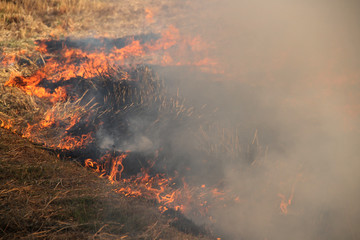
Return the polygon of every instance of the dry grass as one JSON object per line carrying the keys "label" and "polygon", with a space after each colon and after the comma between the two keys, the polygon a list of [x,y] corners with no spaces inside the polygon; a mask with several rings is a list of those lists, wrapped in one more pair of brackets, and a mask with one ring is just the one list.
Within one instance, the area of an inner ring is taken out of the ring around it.
{"label": "dry grass", "polygon": [[[154,32],[156,27],[151,27],[146,24],[146,7],[152,4],[158,5],[150,0],[137,1],[129,0],[122,1],[112,0],[48,0],[44,1],[38,0],[0,0],[0,66],[3,58],[15,55],[19,57],[24,57],[24,50],[30,55],[34,54],[35,40],[47,38],[56,38],[73,37],[77,38],[96,37],[105,37],[118,38],[140,34]],[[4,72],[10,69],[0,69],[0,80],[10,77]]]}
{"label": "dry grass", "polygon": [[[38,0],[34,1],[20,0],[6,1],[2,0],[0,3],[0,30],[3,34],[1,41],[8,39],[18,39],[39,38],[51,35],[61,36],[62,35],[79,35],[83,34],[112,35],[115,30],[119,34],[124,33],[131,34],[134,32],[129,31],[131,27],[139,30],[139,25],[143,19],[141,15],[145,14],[144,9],[138,1],[128,1],[100,0],[52,0],[42,1]],[[114,28],[116,22],[116,28],[123,29],[120,31]]]}
{"label": "dry grass", "polygon": [[[7,47],[21,49],[27,48],[32,46],[33,40],[38,39],[47,38],[50,36],[60,37],[67,36],[85,37],[96,36],[117,38],[127,36],[150,33],[157,33],[161,31],[171,24],[187,29],[192,28],[187,23],[189,19],[197,19],[198,15],[191,15],[191,12],[198,13],[199,11],[189,11],[189,8],[202,9],[202,2],[197,3],[187,0],[124,0],[120,1],[116,0],[8,0],[0,0],[0,47]],[[150,21],[147,18],[149,10],[154,19]]]}

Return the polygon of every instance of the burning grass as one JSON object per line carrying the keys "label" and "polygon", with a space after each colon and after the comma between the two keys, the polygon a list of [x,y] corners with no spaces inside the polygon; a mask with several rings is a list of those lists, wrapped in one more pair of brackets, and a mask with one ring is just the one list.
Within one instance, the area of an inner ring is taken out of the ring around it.
{"label": "burning grass", "polygon": [[[99,173],[101,177],[109,179],[111,183],[120,182],[128,185],[118,188],[117,192],[130,197],[143,197],[157,201],[160,211],[166,213],[174,210],[199,218],[207,218],[208,208],[217,201],[235,202],[238,197],[230,192],[225,199],[220,184],[222,177],[218,161],[237,161],[247,153],[255,154],[259,147],[255,138],[248,151],[243,151],[239,143],[239,136],[209,121],[195,108],[187,105],[178,92],[175,96],[170,94],[164,83],[148,65],[136,65],[136,61],[122,62],[131,58],[133,49],[124,55],[124,51],[136,41],[142,44],[141,53],[147,49],[167,50],[164,46],[172,47],[174,43],[168,44],[164,41],[169,39],[143,35],[132,39],[126,38],[119,39],[85,40],[88,45],[84,46],[84,42],[69,39],[38,41],[37,54],[30,55],[22,66],[22,58],[17,57],[13,67],[15,69],[2,89],[7,92],[14,87],[19,95],[25,95],[20,103],[9,101],[4,94],[3,105],[4,113],[1,119],[3,127],[11,129],[43,147],[56,150],[63,156],[70,156]],[[176,141],[182,137],[197,139],[197,143],[183,148],[191,149],[192,153],[181,152],[181,148]],[[189,185],[188,181],[197,183],[213,171],[217,172],[212,179],[212,186],[198,185]],[[190,153],[206,159],[201,166],[192,166]],[[221,142],[215,142],[222,133]],[[250,161],[254,162],[256,156],[252,156]],[[98,52],[99,47],[103,52]]]}
{"label": "burning grass", "polygon": [[[221,184],[221,169],[217,169],[211,185],[198,184],[201,178],[213,173],[219,159],[226,161],[236,161],[239,156],[244,156],[244,151],[239,146],[238,135],[207,121],[199,111],[185,103],[179,93],[172,95],[149,65],[139,64],[144,62],[161,65],[183,66],[216,72],[217,62],[207,57],[207,46],[199,38],[181,37],[179,30],[172,26],[157,34],[143,34],[117,38],[54,38],[29,43],[21,39],[32,36],[40,36],[40,28],[44,35],[63,33],[70,30],[85,31],[88,17],[103,23],[101,31],[107,29],[106,11],[114,11],[112,1],[94,1],[90,4],[85,0],[76,5],[72,0],[64,5],[58,1],[49,1],[31,6],[17,0],[2,5],[8,10],[4,13],[4,30],[10,37],[20,39],[11,43],[3,41],[2,45],[6,47],[2,57],[3,70],[0,103],[0,127],[10,129],[37,144],[38,148],[51,150],[63,157],[69,157],[95,171],[103,178],[107,178],[114,185],[104,192],[112,191],[121,196],[118,201],[125,201],[124,197],[133,197],[135,203],[142,201],[155,205],[158,210],[156,217],[145,214],[146,220],[156,222],[145,231],[147,224],[130,213],[120,220],[108,220],[108,215],[99,215],[98,208],[101,213],[111,211],[102,207],[106,202],[104,195],[89,196],[88,190],[73,198],[68,192],[37,197],[43,198],[46,210],[55,204],[61,206],[60,228],[46,215],[44,221],[51,221],[31,228],[18,229],[13,231],[24,236],[33,233],[46,235],[85,230],[86,234],[102,234],[107,229],[116,234],[138,231],[144,232],[143,238],[155,239],[163,235],[154,231],[162,231],[157,218],[158,214],[172,219],[169,224],[185,232],[203,234],[208,232],[196,226],[182,214],[201,219],[200,223],[213,224],[208,208],[222,201],[232,204],[237,201],[237,196],[231,193],[225,194]],[[30,172],[41,179],[57,174],[42,172],[43,166],[9,172],[15,175]],[[108,15],[122,18],[142,16],[143,12],[136,3],[126,8],[129,14],[117,15],[112,12]],[[199,141],[191,147],[193,153],[187,153],[178,144],[175,139],[185,137]],[[201,166],[192,167],[191,158],[194,153],[206,159]],[[31,21],[24,18],[33,19],[39,23],[39,29],[30,29],[28,25]],[[122,26],[139,24],[138,20],[127,20]],[[222,143],[212,141],[222,134]],[[259,149],[254,140],[251,149]],[[54,190],[64,184],[59,181]],[[76,21],[76,17],[82,17],[83,21]],[[111,237],[110,233],[104,233],[104,237]],[[21,49],[16,53],[10,49]],[[124,224],[119,227],[118,221]],[[22,191],[20,195],[27,195]],[[82,23],[77,25],[71,22]]]}
{"label": "burning grass", "polygon": [[[220,134],[211,127],[204,129],[200,124],[206,122],[198,110],[188,106],[179,94],[171,95],[164,84],[149,66],[139,65],[116,66],[110,63],[107,67],[93,68],[86,62],[96,58],[76,55],[59,54],[66,48],[58,50],[56,42],[42,46],[40,40],[39,47],[46,50],[53,48],[53,52],[43,51],[43,56],[31,55],[25,65],[20,65],[20,57],[15,61],[14,70],[19,69],[16,74],[13,73],[3,87],[4,95],[0,107],[4,113],[0,117],[3,127],[18,133],[45,148],[54,150],[63,156],[70,157],[99,173],[101,177],[106,178],[113,184],[124,184],[117,188],[116,192],[128,197],[144,198],[157,203],[160,210],[165,215],[179,219],[171,224],[184,230],[193,229],[197,234],[207,232],[203,230],[197,230],[181,213],[198,218],[208,218],[208,207],[219,201],[234,202],[237,197],[230,193],[225,197],[219,186],[189,185],[188,181],[195,181],[188,176],[196,176],[197,181],[209,173],[220,157],[213,152],[219,153],[218,145],[212,145],[210,134]],[[199,146],[193,146],[194,151],[207,158],[207,162],[203,164],[201,173],[191,174],[191,163],[188,159],[187,153],[173,154],[174,149],[180,149],[175,140],[180,132],[185,132],[187,137],[199,138]],[[238,156],[240,149],[237,142],[233,140],[233,160]],[[11,99],[11,88],[21,97]],[[219,182],[221,175],[215,175],[212,185]],[[49,67],[50,63],[56,63],[57,68]],[[229,139],[228,135],[223,135],[223,141]],[[68,68],[74,69],[66,76]],[[221,148],[228,147],[224,141]],[[215,148],[207,148],[209,144]],[[228,153],[230,149],[222,149]],[[58,97],[59,92],[65,93]]]}
{"label": "burning grass", "polygon": [[119,186],[110,184],[105,180],[99,178],[75,162],[64,160],[59,160],[55,155],[35,146],[16,135],[11,134],[6,130],[0,128],[0,149],[2,153],[0,160],[0,206],[0,237],[7,239],[29,238],[46,239],[141,239],[207,239],[200,237],[195,237],[179,232],[171,226],[172,219],[161,216],[153,202],[145,199],[129,199],[113,192]]}
{"label": "burning grass", "polygon": [[[74,76],[67,79],[62,77],[54,81],[41,74],[43,64],[36,69],[31,64],[27,64],[29,69],[22,68],[24,74],[13,77],[2,87],[3,93],[1,101],[1,116],[2,126],[18,133],[45,148],[55,150],[63,156],[70,156],[99,172],[102,177],[109,179],[112,184],[125,184],[117,187],[116,192],[126,196],[144,198],[151,202],[160,204],[161,211],[174,218],[179,219],[180,212],[170,213],[172,208],[185,210],[176,199],[190,199],[190,194],[184,198],[181,191],[177,189],[175,178],[166,175],[169,174],[175,176],[176,172],[167,170],[169,152],[163,150],[169,143],[170,135],[180,126],[194,115],[194,109],[185,107],[184,102],[179,96],[172,96],[168,94],[164,85],[149,67],[141,66],[125,68],[121,67],[110,67],[106,70],[88,77]],[[205,233],[183,217],[171,224],[184,230],[198,233]],[[53,93],[60,87],[66,90],[66,98],[54,98],[50,95],[32,94],[33,89],[42,88],[44,92]],[[154,136],[167,136],[168,138],[155,139]],[[87,215],[90,211],[74,215],[78,216]],[[37,80],[33,82],[34,76],[40,76]]]}

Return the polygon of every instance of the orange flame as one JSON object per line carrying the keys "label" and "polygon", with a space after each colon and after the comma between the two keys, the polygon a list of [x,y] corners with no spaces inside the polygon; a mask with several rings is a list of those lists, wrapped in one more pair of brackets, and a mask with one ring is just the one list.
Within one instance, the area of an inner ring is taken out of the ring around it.
{"label": "orange flame", "polygon": [[0,127],[4,128],[5,129],[11,129],[14,125],[14,124],[13,120],[2,120],[0,119],[1,122]]}
{"label": "orange flame", "polygon": [[89,134],[84,134],[79,137],[80,136],[70,137],[72,136],[67,136],[63,139],[61,141],[59,145],[57,145],[57,148],[65,150],[72,150],[77,148],[81,148],[85,146],[93,140],[92,136],[92,133],[87,133]]}
{"label": "orange flame", "polygon": [[152,10],[148,8],[145,8],[145,12],[146,14],[145,18],[147,23],[149,23],[149,24],[154,22],[154,14]]}
{"label": "orange flame", "polygon": [[302,174],[297,174],[296,178],[294,182],[291,187],[291,191],[290,196],[286,199],[285,195],[279,193],[278,196],[281,200],[280,207],[281,212],[286,215],[288,212],[288,208],[292,203],[294,197],[295,187],[298,182],[299,182],[302,177]]}
{"label": "orange flame", "polygon": [[[64,100],[67,96],[65,87],[60,86],[51,91],[43,87],[39,86],[40,82],[45,79],[51,82],[65,81],[78,76],[89,78],[96,76],[100,72],[105,71],[109,66],[113,66],[118,64],[125,65],[134,63],[147,62],[152,64],[167,65],[191,65],[200,67],[200,69],[214,72],[218,63],[214,60],[208,57],[207,50],[210,46],[203,42],[200,37],[190,38],[181,36],[179,30],[171,24],[165,31],[161,33],[161,38],[155,41],[151,41],[141,44],[139,40],[130,40],[126,46],[121,48],[114,47],[109,53],[101,49],[91,53],[87,53],[80,49],[70,49],[65,46],[59,52],[59,57],[49,57],[44,66],[29,77],[25,77],[12,73],[9,80],[5,84],[5,86],[15,86],[21,89],[30,95],[48,99],[53,103]],[[47,54],[48,52],[46,41],[38,41],[36,50],[42,54]],[[145,10],[150,14],[151,10]]]}

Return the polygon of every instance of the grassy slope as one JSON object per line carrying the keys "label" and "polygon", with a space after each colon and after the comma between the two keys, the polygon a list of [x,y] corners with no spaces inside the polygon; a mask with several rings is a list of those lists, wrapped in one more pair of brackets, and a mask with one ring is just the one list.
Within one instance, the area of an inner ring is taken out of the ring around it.
{"label": "grassy slope", "polygon": [[[9,239],[22,238],[31,239],[35,238],[60,239],[204,239],[180,232],[171,226],[171,221],[159,213],[155,203],[142,199],[126,198],[112,191],[117,185],[110,185],[107,180],[101,179],[81,166],[69,160],[60,160],[54,155],[34,145],[5,129],[0,129],[0,238]],[[60,36],[64,34],[78,37],[92,35],[107,35],[119,37],[133,34],[146,33],[144,22],[145,6],[156,2],[144,1],[87,0],[75,1],[70,0],[26,1],[2,1],[0,3],[0,47],[4,56],[11,54],[18,54],[19,49],[26,49],[29,53],[34,50],[33,40],[43,38],[51,35]],[[3,67],[0,71],[0,114],[6,118],[7,116],[25,118],[28,110],[37,104],[42,104],[38,100],[24,94],[17,89],[4,88],[3,84],[8,78],[13,67],[7,68]]]}

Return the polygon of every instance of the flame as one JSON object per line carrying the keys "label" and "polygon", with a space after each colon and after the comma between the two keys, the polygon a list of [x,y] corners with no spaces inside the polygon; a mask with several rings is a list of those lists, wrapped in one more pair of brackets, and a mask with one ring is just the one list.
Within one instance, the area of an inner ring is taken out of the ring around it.
{"label": "flame", "polygon": [[154,14],[152,10],[148,8],[145,8],[145,12],[146,14],[145,18],[147,23],[149,23],[149,24],[154,22]]}
{"label": "flame", "polygon": [[280,205],[280,209],[283,215],[284,214],[288,214],[288,208],[292,203],[294,197],[295,187],[297,183],[301,180],[302,176],[302,174],[301,173],[297,174],[297,175],[295,180],[291,186],[291,190],[290,194],[288,198],[286,198],[284,194],[279,193],[278,196],[281,200]]}
{"label": "flame", "polygon": [[118,193],[122,194],[127,197],[140,197],[142,195],[141,191],[132,189],[130,186],[125,186],[127,187],[123,187],[115,191]]}
{"label": "flame", "polygon": [[5,86],[12,86],[17,87],[21,89],[27,93],[29,95],[33,96],[33,95],[37,96],[41,98],[45,98],[49,99],[52,103],[55,103],[66,98],[67,94],[66,95],[66,90],[64,87],[60,87],[56,88],[54,92],[52,93],[48,90],[43,87],[38,86],[42,79],[46,77],[45,73],[39,70],[35,73],[35,74],[27,78],[12,73],[9,80],[5,83]]}
{"label": "flame", "polygon": [[47,53],[47,46],[44,41],[39,41],[41,42],[35,42],[37,45],[35,49],[37,51],[44,54]]}
{"label": "flame", "polygon": [[43,120],[41,120],[39,124],[40,124],[41,128],[46,128],[54,124],[55,123],[54,112],[52,111],[48,111],[48,113],[47,111]]}
{"label": "flame", "polygon": [[[44,61],[45,65],[29,77],[25,77],[18,74],[12,73],[5,86],[12,86],[20,88],[28,94],[47,99],[54,103],[65,100],[67,96],[65,87],[61,86],[57,87],[51,91],[39,85],[43,79],[54,83],[60,81],[66,81],[79,76],[86,78],[90,78],[95,76],[100,72],[107,70],[109,66],[135,64],[143,62],[147,62],[151,64],[180,66],[181,65],[197,66],[204,71],[221,72],[216,69],[218,65],[217,61],[208,57],[207,49],[211,46],[203,41],[200,37],[182,37],[179,30],[171,24],[166,30],[162,32],[160,38],[154,41],[149,41],[142,44],[139,40],[129,39],[125,47],[119,48],[115,47],[108,52],[101,48],[97,49],[93,52],[86,52],[80,49],[69,49],[66,45],[61,49],[56,51],[57,57],[53,56]],[[48,54],[49,50],[47,44],[50,40],[36,41],[37,46],[36,49],[40,54]],[[145,10],[150,14],[151,10]],[[16,60],[13,56],[11,61]]]}
{"label": "flame", "polygon": [[[173,178],[160,174],[152,176],[148,173],[149,169],[141,169],[141,173],[136,177],[124,178],[120,177],[124,169],[123,162],[129,154],[124,153],[114,158],[109,152],[100,159],[97,161],[90,159],[85,159],[85,166],[92,169],[95,172],[100,173],[100,177],[109,179],[111,183],[119,182],[126,185],[114,191],[129,197],[137,197],[141,196],[150,199],[156,199],[160,205],[159,209],[163,212],[170,208],[180,211],[184,211],[185,209],[183,204],[179,204],[179,202],[183,202],[187,187],[186,182],[183,190],[171,188]],[[186,199],[191,199],[190,191],[188,193]]]}
{"label": "flame", "polygon": [[2,120],[0,119],[1,122],[0,127],[6,129],[12,129],[14,125],[14,121],[10,119],[8,120]]}
{"label": "flame", "polygon": [[[121,154],[123,155],[114,158],[112,162],[112,165],[110,173],[108,179],[109,179],[111,183],[113,183],[117,180],[121,178],[121,173],[123,172],[124,168],[122,162],[126,157],[127,155],[125,154]],[[119,167],[120,165],[121,169],[119,171]]]}
{"label": "flame", "polygon": [[28,52],[27,51],[26,49],[20,49],[20,50],[16,52],[6,53],[6,48],[4,48],[2,53],[1,54],[2,56],[0,57],[1,61],[1,64],[4,66],[12,65],[17,61],[19,57],[18,56],[24,55]]}
{"label": "flame", "polygon": [[281,198],[280,209],[283,214],[287,214],[288,212],[288,207],[291,203],[292,198],[289,198],[287,201],[286,198],[283,194],[279,194],[277,195]]}
{"label": "flame", "polygon": [[57,148],[60,149],[67,150],[71,150],[75,149],[82,148],[88,144],[93,140],[92,134],[91,132],[87,134],[82,134],[81,136],[77,136],[71,137],[73,136],[67,136],[63,139],[61,141],[59,145],[57,145]]}
{"label": "flame", "polygon": [[16,55],[5,55],[2,60],[1,63],[4,66],[10,65],[14,63],[15,63],[16,59]]}

